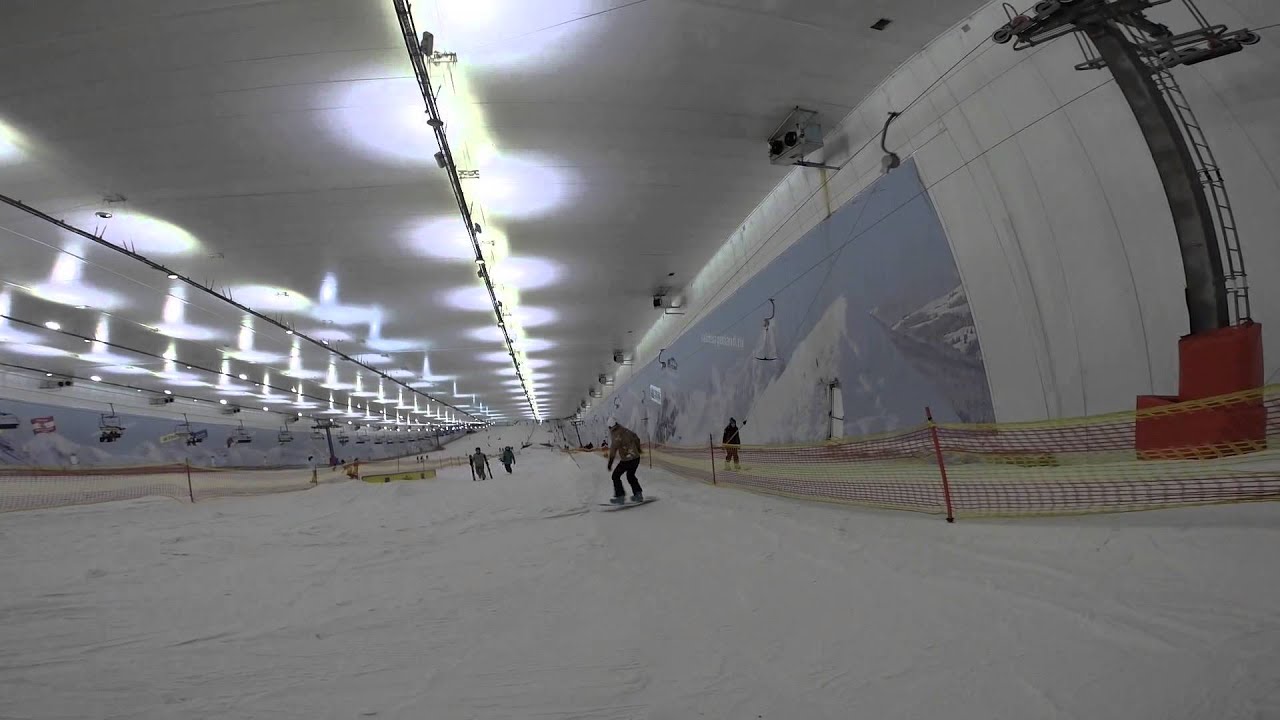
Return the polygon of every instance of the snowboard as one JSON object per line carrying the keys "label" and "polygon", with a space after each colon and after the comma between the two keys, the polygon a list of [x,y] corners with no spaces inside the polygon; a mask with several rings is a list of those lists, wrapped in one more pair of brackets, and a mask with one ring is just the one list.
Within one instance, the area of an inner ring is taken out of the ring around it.
{"label": "snowboard", "polygon": [[604,508],[603,512],[610,512],[627,509],[649,504],[659,499],[655,497],[647,497],[640,502],[633,502],[629,501],[623,504],[617,505],[610,503],[601,503],[600,505]]}

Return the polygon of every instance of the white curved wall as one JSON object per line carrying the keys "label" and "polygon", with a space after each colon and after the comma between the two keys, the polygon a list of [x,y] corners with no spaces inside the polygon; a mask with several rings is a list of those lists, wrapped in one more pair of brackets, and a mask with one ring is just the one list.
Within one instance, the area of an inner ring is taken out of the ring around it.
{"label": "white curved wall", "polygon": [[[1000,4],[994,2],[939,37],[899,69],[828,134],[826,162],[843,166],[838,173],[798,168],[762,202],[686,290],[687,315],[661,317],[636,348],[634,367],[620,368],[616,386],[798,238],[878,176],[881,153],[876,136],[889,110],[901,110],[972,50],[978,48],[894,123],[889,146],[905,157],[912,154],[945,227],[975,315],[997,418],[1004,421],[1090,414],[1133,408],[1135,394],[1176,392],[1176,341],[1187,329],[1182,269],[1167,205],[1151,159],[1131,113],[1107,71],[1075,72],[1081,54],[1070,37],[1021,53],[989,42],[990,33],[1006,20]],[[1263,42],[1233,56],[1175,71],[1221,163],[1234,204],[1253,290],[1253,317],[1268,326],[1280,321],[1280,244],[1275,237],[1280,211],[1280,28],[1263,30]],[[1280,4],[1266,0],[1198,0],[1212,22],[1257,28],[1280,22]],[[1280,341],[1270,328],[1265,334],[1268,381],[1280,376]],[[1182,5],[1164,5],[1153,16],[1178,30],[1192,27]]]}

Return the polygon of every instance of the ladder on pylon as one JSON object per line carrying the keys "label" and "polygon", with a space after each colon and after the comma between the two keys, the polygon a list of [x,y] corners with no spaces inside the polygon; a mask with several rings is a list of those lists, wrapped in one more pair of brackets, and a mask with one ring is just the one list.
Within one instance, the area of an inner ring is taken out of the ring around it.
{"label": "ladder on pylon", "polygon": [[1159,40],[1130,25],[1122,25],[1136,44],[1143,48],[1153,80],[1174,112],[1192,151],[1193,157],[1201,184],[1205,188],[1217,222],[1217,233],[1224,265],[1223,270],[1224,281],[1233,323],[1237,325],[1251,321],[1251,309],[1248,282],[1236,219],[1220,167],[1203,130],[1178,82],[1158,51]]}

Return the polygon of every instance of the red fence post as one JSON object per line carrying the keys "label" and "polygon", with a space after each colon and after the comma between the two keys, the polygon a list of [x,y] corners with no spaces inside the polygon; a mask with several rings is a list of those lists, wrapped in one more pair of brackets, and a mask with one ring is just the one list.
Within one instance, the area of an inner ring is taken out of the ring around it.
{"label": "red fence post", "polygon": [[192,503],[195,502],[190,469],[190,460],[188,459],[184,462],[185,466],[186,478],[188,482],[189,496]]}
{"label": "red fence post", "polygon": [[946,519],[950,524],[955,521],[951,494],[943,454],[941,450],[937,427],[931,413],[931,409],[926,406],[926,415],[937,462],[941,476],[942,486],[946,509]]}
{"label": "red fence post", "polygon": [[715,466],[714,441],[714,436],[709,433],[709,450],[711,465],[711,473],[713,485],[718,484],[716,479]]}

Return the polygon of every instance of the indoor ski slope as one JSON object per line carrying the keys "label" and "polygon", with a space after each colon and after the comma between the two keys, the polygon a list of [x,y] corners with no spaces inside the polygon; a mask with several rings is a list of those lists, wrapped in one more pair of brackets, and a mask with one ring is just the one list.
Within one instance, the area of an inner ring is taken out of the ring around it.
{"label": "indoor ski slope", "polygon": [[[482,718],[871,720],[944,717],[948,720],[1280,718],[1279,504],[1266,504],[1089,518],[947,525],[938,518],[813,505],[686,482],[641,469],[642,481],[661,502],[620,513],[596,513],[609,491],[602,457],[565,454],[536,446],[520,454],[514,475],[474,484],[465,466],[442,471],[437,480],[383,485],[344,483],[298,493],[191,504],[149,500],[7,514],[0,522],[0,718]],[[461,438],[452,450],[520,443],[509,428],[501,438]]]}

